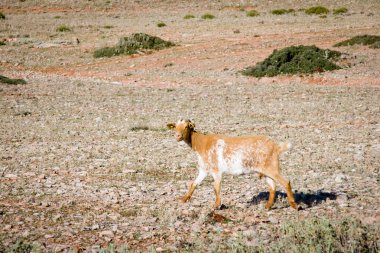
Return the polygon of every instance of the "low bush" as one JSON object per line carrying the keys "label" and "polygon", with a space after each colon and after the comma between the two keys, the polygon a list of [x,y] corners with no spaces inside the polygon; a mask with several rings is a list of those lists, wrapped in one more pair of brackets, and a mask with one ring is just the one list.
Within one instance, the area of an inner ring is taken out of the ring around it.
{"label": "low bush", "polygon": [[259,16],[259,13],[255,10],[250,10],[246,12],[246,14],[248,17],[252,17]]}
{"label": "low bush", "polygon": [[379,252],[380,246],[379,243],[378,245],[380,229],[373,226],[369,226],[363,225],[360,221],[350,218],[336,220],[332,220],[325,217],[315,217],[303,220],[295,220],[287,221],[281,226],[279,240],[270,246],[270,251],[273,252]]}
{"label": "low bush", "polygon": [[195,16],[191,14],[188,14],[184,16],[184,19],[191,19],[195,18]]}
{"label": "low bush", "polygon": [[275,15],[281,15],[295,12],[295,10],[293,9],[274,9],[276,10],[272,10],[271,13]]}
{"label": "low bush", "polygon": [[163,22],[159,22],[158,24],[157,22],[157,27],[164,27],[167,25]]}
{"label": "low bush", "polygon": [[318,15],[323,14],[327,14],[329,13],[329,9],[325,8],[327,7],[319,6],[313,6],[315,7],[311,7],[305,10],[305,13],[310,15],[314,14]]}
{"label": "low bush", "polygon": [[207,13],[203,15],[200,17],[203,19],[214,19],[215,17],[215,16],[209,13]]}
{"label": "low bush", "polygon": [[272,54],[262,62],[257,63],[255,67],[249,67],[242,71],[242,74],[250,76],[260,77],[267,76],[274,76],[282,74],[303,74],[327,71],[338,69],[341,68],[331,61],[342,54],[339,52],[326,49],[321,49],[315,46],[300,46],[293,46],[278,50],[274,50]]}
{"label": "low bush", "polygon": [[60,32],[68,32],[72,31],[71,28],[65,25],[61,25],[55,29],[57,30],[55,31]]}
{"label": "low bush", "polygon": [[22,84],[26,84],[26,81],[23,79],[13,79],[0,75],[0,83],[10,84],[13,85]]}
{"label": "low bush", "polygon": [[153,36],[143,33],[135,33],[129,37],[125,37],[121,38],[116,46],[112,47],[107,47],[99,49],[94,52],[94,58],[105,57],[109,57],[124,54],[128,55],[151,50],[158,50],[176,45],[169,41],[162,40],[161,38]]}
{"label": "low bush", "polygon": [[380,36],[374,35],[358,35],[360,36],[355,36],[350,39],[342,41],[334,45],[334,47],[349,46],[357,44],[366,45],[371,45],[379,41],[380,41]]}
{"label": "low bush", "polygon": [[5,19],[5,15],[1,12],[0,13],[0,19]]}
{"label": "low bush", "polygon": [[345,7],[340,7],[342,8],[335,9],[333,10],[333,14],[336,15],[346,13],[348,12],[348,9]]}

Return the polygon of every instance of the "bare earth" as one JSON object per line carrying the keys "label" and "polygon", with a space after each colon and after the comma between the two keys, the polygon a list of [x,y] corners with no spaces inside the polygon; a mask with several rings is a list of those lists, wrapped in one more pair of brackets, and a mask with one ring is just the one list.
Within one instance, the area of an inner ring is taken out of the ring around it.
{"label": "bare earth", "polygon": [[[203,1],[67,1],[5,1],[0,2],[0,10],[7,18],[0,21],[0,39],[5,39],[7,45],[0,47],[0,74],[14,78],[25,78],[29,84],[16,86],[0,84],[0,249],[12,245],[19,239],[39,246],[42,251],[96,250],[111,244],[126,245],[133,251],[181,251],[208,240],[215,244],[242,240],[248,244],[269,243],[277,238],[270,232],[285,221],[324,215],[331,218],[356,217],[366,224],[380,225],[380,122],[380,50],[362,46],[332,48],[333,44],[356,35],[380,35],[380,3],[376,1],[317,1],[331,10],[343,6],[350,10],[345,15],[310,16],[300,12],[280,16],[272,15],[270,11],[277,8],[306,8],[315,5],[315,1]],[[268,185],[256,175],[225,176],[222,185],[222,200],[227,209],[214,211],[232,221],[220,223],[211,216],[214,195],[211,178],[206,179],[198,188],[189,202],[182,205],[177,202],[197,174],[196,157],[187,146],[176,143],[172,132],[165,128],[167,122],[177,121],[180,117],[193,119],[199,131],[235,135],[267,135],[277,141],[290,141],[294,148],[281,156],[283,174],[291,180],[301,211],[296,211],[290,208],[279,185],[279,196],[272,210],[264,210]],[[258,79],[243,76],[237,72],[264,59],[275,49],[301,44],[333,49],[346,53],[338,63],[345,68],[337,71],[306,76],[284,76]],[[149,54],[96,59],[91,55],[96,48],[116,45],[119,38],[135,32],[143,32],[175,42],[178,46]],[[260,11],[259,17],[247,17],[242,8]],[[199,17],[208,11],[217,17],[212,20],[203,20]],[[71,28],[72,32],[57,32],[56,28],[63,24]],[[185,14],[193,14],[197,18],[184,20]],[[158,21],[166,23],[167,27],[157,28]]]}

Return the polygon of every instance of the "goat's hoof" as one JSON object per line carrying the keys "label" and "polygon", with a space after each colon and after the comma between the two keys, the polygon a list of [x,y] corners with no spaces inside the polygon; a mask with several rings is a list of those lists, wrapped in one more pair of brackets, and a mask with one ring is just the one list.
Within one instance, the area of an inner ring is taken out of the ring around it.
{"label": "goat's hoof", "polygon": [[216,210],[221,210],[228,209],[228,207],[227,206],[223,204],[217,205],[215,203],[214,208]]}
{"label": "goat's hoof", "polygon": [[299,210],[296,203],[295,202],[291,202],[290,205],[291,207],[297,210]]}
{"label": "goat's hoof", "polygon": [[266,209],[270,210],[272,206],[272,204],[267,204],[265,205],[265,209]]}
{"label": "goat's hoof", "polygon": [[179,203],[183,204],[187,202],[189,198],[185,197],[184,197],[180,199],[179,202]]}

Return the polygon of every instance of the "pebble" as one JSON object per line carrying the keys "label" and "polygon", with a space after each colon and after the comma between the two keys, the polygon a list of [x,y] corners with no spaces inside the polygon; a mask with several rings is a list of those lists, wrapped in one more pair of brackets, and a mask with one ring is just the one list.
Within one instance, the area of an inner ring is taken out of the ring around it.
{"label": "pebble", "polygon": [[347,176],[343,175],[344,174],[338,174],[335,178],[335,182],[338,183],[342,183],[343,181],[347,181]]}
{"label": "pebble", "polygon": [[105,236],[109,237],[113,237],[114,235],[113,231],[109,230],[106,230],[101,232],[100,231],[99,236],[103,237],[107,237]]}
{"label": "pebble", "polygon": [[16,174],[6,174],[4,177],[6,178],[15,179],[18,177]]}

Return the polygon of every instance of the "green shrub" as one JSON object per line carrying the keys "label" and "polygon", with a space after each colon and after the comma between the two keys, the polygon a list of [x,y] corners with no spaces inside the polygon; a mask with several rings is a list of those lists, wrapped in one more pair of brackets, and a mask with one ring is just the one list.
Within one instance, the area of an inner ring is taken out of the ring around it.
{"label": "green shrub", "polygon": [[157,27],[165,27],[166,25],[166,24],[162,22],[158,22],[160,23],[157,23]]}
{"label": "green shrub", "polygon": [[28,243],[24,243],[23,241],[19,240],[12,246],[11,251],[13,253],[31,253],[33,249],[33,245]]}
{"label": "green shrub", "polygon": [[275,15],[281,15],[291,13],[296,11],[293,9],[274,9],[276,10],[272,10],[271,13]]}
{"label": "green shrub", "polygon": [[336,15],[346,13],[348,12],[348,9],[345,7],[340,7],[342,8],[335,9],[333,10],[333,14]]}
{"label": "green shrub", "polygon": [[375,43],[375,42],[380,41],[380,36],[374,35],[360,35],[358,36],[352,37],[352,38],[338,43],[334,45],[334,47],[347,46],[356,45],[354,44],[371,45]]}
{"label": "green shrub", "polygon": [[310,73],[334,70],[341,68],[329,60],[339,57],[341,53],[336,51],[332,51],[327,49],[321,49],[315,46],[299,46],[293,46],[278,50],[274,50],[272,54],[262,62],[257,63],[255,67],[249,67],[242,71],[242,74],[250,76],[260,77],[267,76],[274,76],[282,74],[287,74]]}
{"label": "green shrub", "polygon": [[0,19],[5,19],[5,15],[1,12],[0,13]]}
{"label": "green shrub", "polygon": [[71,30],[71,28],[65,25],[59,25],[61,26],[57,27],[56,31],[59,32],[70,32]]}
{"label": "green shrub", "polygon": [[13,85],[22,84],[26,84],[26,81],[23,79],[13,79],[0,75],[0,83],[10,84]]}
{"label": "green shrub", "polygon": [[3,41],[0,41],[0,46],[3,46],[7,44]]}
{"label": "green shrub", "polygon": [[365,226],[360,221],[350,218],[336,220],[332,220],[325,217],[315,217],[304,220],[288,220],[281,226],[279,240],[268,247],[270,252],[355,252],[378,252],[380,245],[375,242],[380,240],[379,235],[380,231],[378,227],[374,226]]}
{"label": "green shrub", "polygon": [[203,19],[214,19],[215,17],[215,16],[209,13],[207,13],[203,15],[200,17]]}
{"label": "green shrub", "polygon": [[246,14],[248,17],[252,17],[259,16],[259,13],[255,10],[250,10],[246,12]]}
{"label": "green shrub", "polygon": [[191,14],[188,14],[184,16],[184,19],[191,19],[195,18],[195,16]]}
{"label": "green shrub", "polygon": [[154,50],[158,50],[176,45],[169,41],[162,40],[161,38],[142,33],[135,33],[129,37],[125,37],[121,38],[116,46],[112,47],[107,47],[96,50],[93,54],[95,58],[104,57],[109,57],[117,55],[125,54],[129,55],[134,54],[140,51]]}
{"label": "green shrub", "polygon": [[305,13],[310,15],[314,14],[318,15],[323,14],[328,14],[329,12],[329,11],[326,7],[320,6],[315,6],[310,8],[309,8],[305,10]]}

